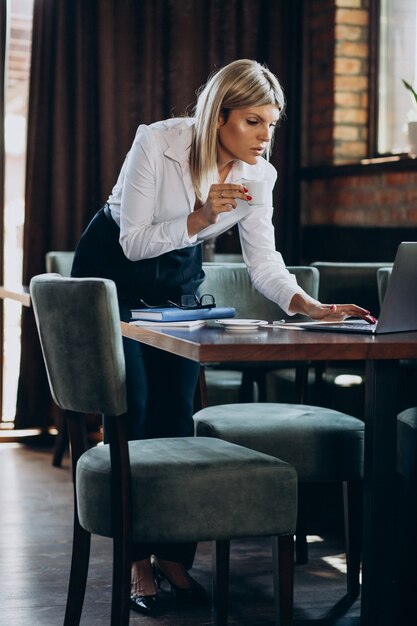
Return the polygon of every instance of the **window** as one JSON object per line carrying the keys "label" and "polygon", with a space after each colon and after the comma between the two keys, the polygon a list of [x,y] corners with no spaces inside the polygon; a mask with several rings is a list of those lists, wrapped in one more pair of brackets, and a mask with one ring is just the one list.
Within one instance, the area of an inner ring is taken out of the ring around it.
{"label": "window", "polygon": [[[26,127],[29,83],[33,0],[9,0],[8,9],[8,24],[6,62],[5,127],[5,188],[4,231],[4,281],[6,285],[20,284],[22,280],[22,263],[26,146]],[[21,305],[17,302],[4,300],[3,389],[3,404],[0,421],[5,425],[12,425],[15,413],[20,354],[20,323]]]}
{"label": "window", "polygon": [[378,94],[378,114],[377,153],[382,154],[394,154],[411,152],[408,135],[408,121],[417,120],[417,108],[413,107],[411,96],[402,83],[402,78],[417,88],[417,0],[380,0]]}

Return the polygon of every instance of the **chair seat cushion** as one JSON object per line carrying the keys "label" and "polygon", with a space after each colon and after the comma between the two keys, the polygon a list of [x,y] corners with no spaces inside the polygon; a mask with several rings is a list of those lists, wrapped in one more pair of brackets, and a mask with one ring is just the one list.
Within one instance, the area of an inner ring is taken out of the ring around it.
{"label": "chair seat cushion", "polygon": [[247,447],[284,460],[295,467],[300,482],[360,480],[363,475],[364,423],[359,419],[334,410],[315,406],[278,403],[243,403],[208,407],[194,414],[196,436],[215,437]]}
{"label": "chair seat cushion", "polygon": [[403,411],[398,415],[397,422],[397,469],[400,474],[409,479],[417,480],[417,407],[412,407]]}
{"label": "chair seat cushion", "polygon": [[[133,536],[135,541],[175,542],[227,539],[237,537],[294,534],[296,522],[297,478],[294,468],[279,459],[213,438],[190,438],[145,439],[128,443],[131,465],[133,501]],[[78,496],[78,511],[81,525],[90,532],[106,536],[112,536],[110,493],[110,461],[109,446],[103,445],[92,449],[83,454],[77,465],[76,480]]]}

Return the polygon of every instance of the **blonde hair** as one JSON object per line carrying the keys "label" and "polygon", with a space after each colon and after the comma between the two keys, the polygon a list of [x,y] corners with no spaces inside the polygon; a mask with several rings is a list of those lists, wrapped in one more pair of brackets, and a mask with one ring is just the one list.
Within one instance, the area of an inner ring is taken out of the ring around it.
{"label": "blonde hair", "polygon": [[[194,112],[195,124],[190,155],[190,167],[193,184],[197,198],[204,202],[207,196],[211,184],[218,182],[217,155],[217,127],[219,118],[222,114],[226,120],[230,110],[270,104],[276,105],[282,115],[285,105],[284,94],[277,78],[267,67],[253,60],[241,59],[230,63],[213,74],[205,85],[199,89],[197,93],[198,97]],[[269,160],[271,145],[269,143],[265,157]]]}

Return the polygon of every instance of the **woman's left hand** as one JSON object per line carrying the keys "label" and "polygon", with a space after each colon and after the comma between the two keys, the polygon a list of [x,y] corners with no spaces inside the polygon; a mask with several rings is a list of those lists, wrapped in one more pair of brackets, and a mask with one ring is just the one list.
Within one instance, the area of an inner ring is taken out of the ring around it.
{"label": "woman's left hand", "polygon": [[370,313],[370,312],[363,308],[353,304],[330,304],[332,305],[318,303],[316,304],[312,304],[309,308],[308,315],[313,319],[327,321],[342,321],[349,317],[353,317],[362,319],[372,324],[377,321]]}
{"label": "woman's left hand", "polygon": [[311,298],[305,294],[297,293],[292,298],[289,310],[293,313],[300,313],[316,320],[331,321],[342,321],[349,317],[354,317],[362,319],[372,324],[377,321],[368,310],[353,304],[323,304],[318,301]]}

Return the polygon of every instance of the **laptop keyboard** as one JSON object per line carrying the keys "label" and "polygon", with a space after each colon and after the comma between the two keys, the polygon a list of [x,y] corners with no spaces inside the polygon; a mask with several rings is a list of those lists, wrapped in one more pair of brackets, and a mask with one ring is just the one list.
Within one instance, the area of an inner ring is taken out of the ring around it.
{"label": "laptop keyboard", "polygon": [[[329,324],[328,327],[329,330],[344,330],[351,331],[355,332],[355,331],[359,332],[372,333],[376,330],[378,324],[370,324],[366,322],[365,323],[357,322],[343,322],[336,325]],[[326,328],[323,326],[321,326],[321,329]]]}
{"label": "laptop keyboard", "polygon": [[333,331],[360,332],[368,334],[371,334],[375,332],[378,324],[370,324],[366,322],[359,322],[347,321],[333,324],[331,323],[322,323],[307,325],[305,327],[306,330],[319,331]]}
{"label": "laptop keyboard", "polygon": [[366,322],[364,323],[357,322],[357,323],[354,322],[350,323],[344,323],[340,325],[345,328],[350,328],[356,330],[371,330],[376,328],[377,324],[370,324]]}

